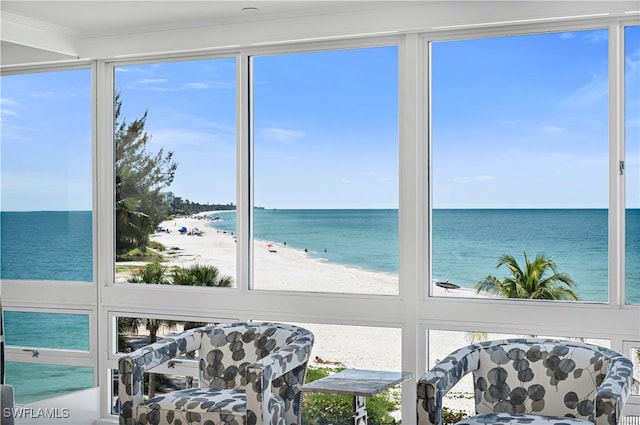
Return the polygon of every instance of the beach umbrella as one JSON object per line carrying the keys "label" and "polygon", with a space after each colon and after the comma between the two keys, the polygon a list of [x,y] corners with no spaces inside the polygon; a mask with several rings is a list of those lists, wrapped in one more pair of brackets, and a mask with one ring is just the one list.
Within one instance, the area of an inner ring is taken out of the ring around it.
{"label": "beach umbrella", "polygon": [[439,281],[435,283],[435,285],[445,289],[446,290],[452,289],[456,289],[460,288],[460,286],[449,282],[449,281]]}

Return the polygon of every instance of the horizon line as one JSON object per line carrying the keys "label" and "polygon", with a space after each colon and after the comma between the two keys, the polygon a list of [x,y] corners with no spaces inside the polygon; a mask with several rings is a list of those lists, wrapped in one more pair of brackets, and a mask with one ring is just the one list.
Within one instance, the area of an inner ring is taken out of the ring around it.
{"label": "horizon line", "polygon": [[[608,207],[435,207],[431,210],[608,210]],[[368,207],[359,208],[341,207],[337,208],[321,207],[311,208],[289,207],[285,208],[267,207],[254,207],[254,209],[265,210],[285,210],[289,211],[294,210],[382,210],[399,210],[399,208],[366,208]],[[90,209],[72,209],[68,210],[56,209],[47,209],[43,210],[0,210],[1,213],[24,213],[47,212],[94,212]],[[236,209],[231,210],[213,210],[205,212],[213,213],[229,211],[236,211]],[[640,207],[626,207],[625,210],[635,210],[640,209]],[[201,212],[192,214],[200,214]]]}

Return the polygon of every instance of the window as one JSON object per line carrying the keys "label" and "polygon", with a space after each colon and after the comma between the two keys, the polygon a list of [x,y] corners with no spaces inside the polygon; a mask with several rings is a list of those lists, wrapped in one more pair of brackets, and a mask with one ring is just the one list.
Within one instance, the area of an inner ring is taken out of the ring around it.
{"label": "window", "polygon": [[[89,351],[89,315],[37,311],[37,307],[52,287],[79,289],[71,299],[94,281],[92,215],[92,129],[91,72],[88,68],[2,76],[2,105],[0,187],[0,278],[4,284],[13,281],[30,301],[29,311],[4,311],[7,353],[6,382],[14,386],[17,403],[27,403],[90,387],[94,384],[93,368]],[[69,332],[66,338],[60,338],[60,329]]]}
{"label": "window", "polygon": [[89,316],[84,314],[13,311],[4,311],[4,322],[7,351],[19,350],[22,362],[6,362],[6,382],[15,387],[16,403],[28,403],[92,387],[93,383],[93,368],[73,365],[80,358],[89,359]]}
{"label": "window", "polygon": [[[453,284],[460,289],[432,288],[434,295],[469,296],[476,292],[478,282],[485,281],[490,296],[559,299],[608,302],[608,33],[604,30],[583,31],[435,42],[431,43],[432,169],[432,279],[440,285]],[[565,276],[554,275],[557,291],[515,291],[502,284],[505,277],[512,277],[506,265],[495,269],[502,259],[523,269],[526,261],[533,263],[538,255],[548,278],[554,274],[550,261],[554,262],[558,273],[567,275],[576,286],[563,283]]]}
{"label": "window", "polygon": [[254,203],[253,225],[254,243],[254,288],[347,293],[398,294],[398,56],[396,47],[382,47],[253,57],[253,139]]}
{"label": "window", "polygon": [[638,94],[640,90],[640,26],[630,26],[625,28],[625,151],[626,201],[625,240],[626,258],[625,262],[626,302],[630,304],[640,304],[640,261],[636,260],[640,257],[640,98]]}
{"label": "window", "polygon": [[89,69],[63,71],[2,76],[1,179],[1,231],[0,274],[1,279],[78,281],[89,282],[93,280],[92,247],[92,210],[91,74]]}
{"label": "window", "polygon": [[[236,137],[235,132],[235,59],[215,59],[119,66],[115,69],[116,81],[115,110],[116,282],[172,283],[181,285],[234,286],[236,281],[236,256],[233,235],[216,229],[211,225],[233,219],[235,214]],[[141,267],[132,261],[141,261],[147,266]]]}

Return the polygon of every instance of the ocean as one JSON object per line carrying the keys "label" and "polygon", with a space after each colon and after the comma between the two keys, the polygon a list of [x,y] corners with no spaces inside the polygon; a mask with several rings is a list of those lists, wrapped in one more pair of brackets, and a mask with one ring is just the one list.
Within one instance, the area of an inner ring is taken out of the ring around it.
{"label": "ocean", "polygon": [[[576,291],[583,301],[608,302],[608,215],[605,209],[492,209],[478,210],[437,209],[433,211],[432,262],[432,278],[437,281],[447,281],[471,289],[476,281],[489,273],[503,278],[503,270],[495,269],[501,255],[510,254],[523,263],[523,251],[531,258],[541,253],[555,260],[560,272],[568,273],[577,283]],[[307,250],[311,256],[366,269],[394,273],[398,273],[398,210],[294,210],[256,209],[254,216],[254,234],[256,238]],[[627,213],[626,241],[627,245],[627,303],[640,303],[640,209],[629,209]],[[235,214],[224,212],[212,215],[220,218],[209,224],[215,228],[235,233]]]}
{"label": "ocean", "polygon": [[[503,254],[513,255],[521,264],[524,250],[531,257],[541,253],[554,259],[560,271],[567,273],[577,282],[576,291],[583,301],[608,302],[608,258],[607,209],[541,209],[449,210],[433,210],[432,265],[434,280],[445,280],[469,288],[487,273],[503,278],[504,270],[496,270],[496,264]],[[256,209],[254,215],[254,234],[257,239],[286,244],[290,247],[307,250],[310,255],[329,261],[377,271],[398,273],[398,210],[296,210]],[[0,279],[66,280],[91,282],[93,273],[91,241],[92,237],[91,213],[86,211],[67,212],[0,212]],[[92,386],[92,370],[88,368],[68,368],[59,366],[22,364],[9,362],[7,366],[7,382],[16,385],[16,399],[23,403]],[[88,319],[86,315],[56,314],[56,320],[44,319],[41,313],[10,312],[5,312],[5,325],[8,345],[48,346],[47,335],[56,335],[57,323],[63,319],[79,338],[68,339],[68,345],[54,347],[86,350],[88,342]],[[626,231],[627,303],[640,304],[640,209],[628,209]],[[217,218],[210,226],[231,232],[236,232],[235,214],[231,211],[212,214]],[[35,386],[29,376],[39,376]]]}

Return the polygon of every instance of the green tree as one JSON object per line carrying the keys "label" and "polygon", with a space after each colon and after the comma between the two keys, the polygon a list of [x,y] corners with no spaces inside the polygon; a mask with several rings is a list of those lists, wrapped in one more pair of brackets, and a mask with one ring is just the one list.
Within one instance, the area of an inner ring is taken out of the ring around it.
{"label": "green tree", "polygon": [[144,249],[148,242],[149,236],[157,225],[168,215],[169,205],[161,196],[160,191],[169,186],[173,181],[177,165],[173,160],[173,151],[165,153],[162,148],[154,154],[147,150],[147,144],[151,137],[145,130],[148,110],[141,117],[129,123],[121,116],[122,102],[118,93],[115,98],[114,125],[115,156],[116,228],[116,252],[122,253],[134,248]]}
{"label": "green tree", "polygon": [[[478,294],[482,292],[491,295],[507,298],[555,300],[578,300],[580,296],[572,289],[577,285],[568,274],[560,273],[554,260],[538,254],[532,262],[524,251],[523,251],[525,263],[523,269],[512,255],[503,255],[495,268],[506,266],[511,275],[501,280],[492,275],[485,276],[474,284]],[[470,343],[475,343],[487,339],[487,333],[482,331],[467,332],[466,340]]]}
{"label": "green tree", "polygon": [[517,260],[512,255],[502,255],[496,267],[498,269],[506,265],[510,275],[501,280],[492,275],[485,276],[474,285],[478,293],[483,292],[487,294],[508,298],[548,300],[578,300],[579,296],[573,289],[576,285],[575,281],[566,273],[560,273],[554,260],[539,254],[532,261],[524,251],[524,268],[519,265]]}
{"label": "green tree", "polygon": [[204,286],[211,287],[230,287],[233,283],[233,278],[228,275],[222,275],[217,267],[212,265],[202,265],[196,264],[186,268],[177,268],[173,270],[171,277],[174,285]]}

